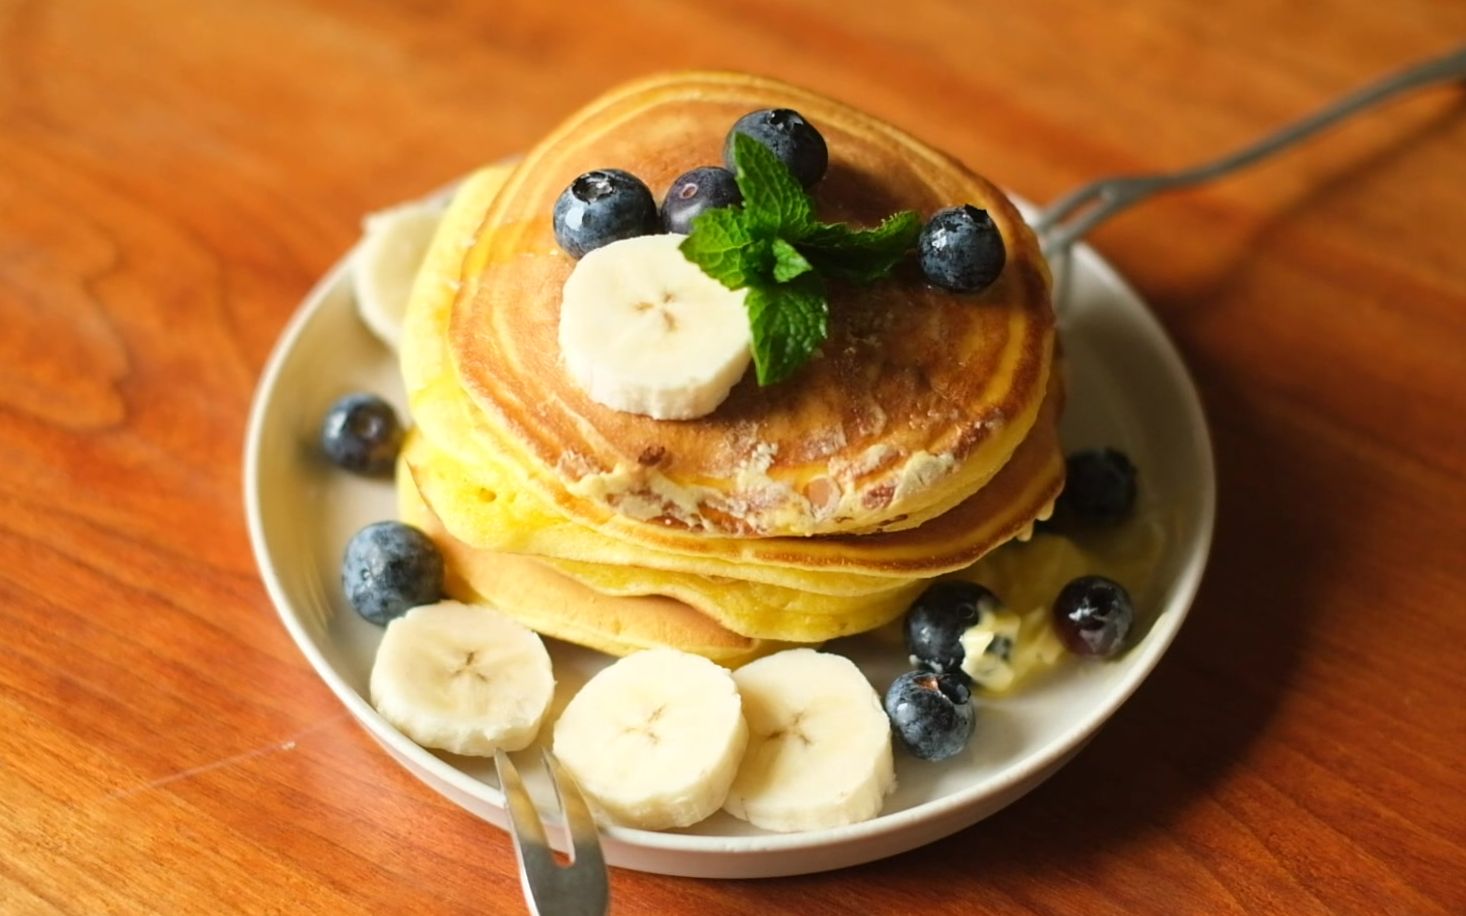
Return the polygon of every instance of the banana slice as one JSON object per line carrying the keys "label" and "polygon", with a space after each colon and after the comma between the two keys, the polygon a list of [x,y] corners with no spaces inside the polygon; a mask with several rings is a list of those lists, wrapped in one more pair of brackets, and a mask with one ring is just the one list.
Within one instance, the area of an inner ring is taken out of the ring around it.
{"label": "banana slice", "polygon": [[664,419],[692,419],[712,412],[727,396],[751,362],[749,321],[744,306],[745,290],[729,290],[683,256],[678,247],[685,235],[663,234],[620,240],[581,257],[563,287],[558,339],[568,373],[593,401],[614,409]]}
{"label": "banana slice", "polygon": [[717,811],[723,804],[745,749],[748,734],[737,689],[728,671],[703,658],[675,650],[657,649],[632,654],[605,668],[585,684],[565,708],[554,728],[554,752],[599,809],[619,823],[648,830],[690,826]]}
{"label": "banana slice", "polygon": [[768,656],[743,666],[732,674],[743,699],[750,734],[747,750],[724,806],[729,813],[764,829],[783,832],[830,828],[876,817],[895,782],[890,726],[875,690],[856,666],[844,657],[808,649],[793,649]]}
{"label": "banana slice", "polygon": [[445,601],[415,608],[388,624],[377,652],[370,677],[371,702],[384,717],[417,744],[465,755],[491,756],[496,748],[512,751],[522,749],[535,739],[554,693],[550,657],[538,635],[496,610],[484,606]]}
{"label": "banana slice", "polygon": [[441,206],[422,203],[411,203],[369,215],[363,221],[364,234],[352,261],[352,280],[359,314],[373,333],[395,350],[399,344],[403,320],[413,281],[424,259],[442,212]]}

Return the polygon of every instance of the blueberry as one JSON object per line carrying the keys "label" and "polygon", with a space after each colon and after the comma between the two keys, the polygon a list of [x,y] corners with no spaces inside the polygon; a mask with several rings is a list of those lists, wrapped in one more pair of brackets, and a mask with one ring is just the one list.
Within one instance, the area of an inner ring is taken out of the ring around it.
{"label": "blueberry", "polygon": [[342,564],[342,585],[349,603],[363,618],[383,626],[413,607],[438,602],[442,596],[444,573],[443,558],[434,543],[418,529],[400,522],[388,521],[369,525],[356,533],[346,547]]}
{"label": "blueberry", "polygon": [[1060,592],[1053,605],[1054,624],[1058,636],[1069,650],[1080,655],[1107,657],[1117,654],[1123,646],[1134,622],[1135,613],[1130,596],[1124,587],[1109,579],[1099,576],[1084,576],[1071,581]]}
{"label": "blueberry", "polygon": [[401,444],[402,430],[392,406],[376,395],[365,393],[353,393],[340,398],[328,410],[323,421],[320,434],[321,447],[332,462],[350,471],[370,475],[386,474],[392,470]]}
{"label": "blueberry", "polygon": [[980,621],[984,613],[994,613],[1001,605],[999,599],[989,590],[978,584],[956,580],[943,580],[930,585],[914,602],[905,619],[905,634],[907,649],[915,661],[938,673],[961,674],[961,665],[965,655],[961,640],[966,631]]}
{"label": "blueberry", "polygon": [[663,228],[670,233],[687,234],[691,232],[693,220],[706,210],[739,205],[743,197],[732,172],[720,167],[706,166],[685,173],[673,181],[663,202],[661,211]]}
{"label": "blueberry", "polygon": [[725,140],[724,160],[729,170],[734,170],[733,150],[735,134],[745,134],[770,149],[804,187],[810,187],[822,178],[828,167],[828,149],[824,138],[802,115],[790,109],[760,109],[743,116],[731,128]]}
{"label": "blueberry", "polygon": [[922,231],[918,240],[918,258],[926,278],[934,285],[957,292],[979,292],[995,281],[1003,269],[1006,253],[1002,236],[986,211],[969,205],[942,209],[934,214]]}
{"label": "blueberry", "polygon": [[895,735],[911,754],[921,759],[934,761],[952,757],[963,750],[974,731],[975,715],[970,690],[959,677],[918,670],[903,674],[892,683],[885,696],[884,707]]}
{"label": "blueberry", "polygon": [[1126,455],[1118,450],[1106,448],[1077,452],[1067,458],[1067,477],[1065,487],[1059,498],[1060,508],[1081,521],[1111,526],[1122,521],[1132,512],[1137,496],[1137,471]]}
{"label": "blueberry", "polygon": [[578,177],[561,193],[553,207],[553,229],[557,241],[568,254],[578,258],[595,249],[619,240],[656,233],[659,225],[656,203],[650,191],[642,181],[624,170],[602,169],[585,173]]}

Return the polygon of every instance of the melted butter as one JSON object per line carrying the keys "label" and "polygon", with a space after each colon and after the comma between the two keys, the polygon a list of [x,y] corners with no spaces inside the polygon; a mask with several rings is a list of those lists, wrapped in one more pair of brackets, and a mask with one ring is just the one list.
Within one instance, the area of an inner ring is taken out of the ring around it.
{"label": "melted butter", "polygon": [[988,690],[1003,691],[1011,687],[1019,672],[1019,660],[1025,656],[1020,650],[1019,636],[1024,622],[1018,615],[1006,610],[983,613],[977,623],[967,629],[961,639],[964,655],[961,668],[976,684]]}
{"label": "melted butter", "polygon": [[1060,662],[1066,653],[1053,628],[1051,606],[1063,586],[1079,576],[1102,575],[1123,585],[1135,601],[1138,613],[1144,613],[1153,572],[1164,544],[1164,526],[1156,516],[1139,516],[1119,528],[1082,535],[1077,539],[1050,533],[1036,533],[1029,542],[1009,542],[953,577],[980,583],[995,593],[1004,605],[1000,611],[985,614],[962,638],[965,654],[963,669],[977,685],[992,693],[1009,692]]}

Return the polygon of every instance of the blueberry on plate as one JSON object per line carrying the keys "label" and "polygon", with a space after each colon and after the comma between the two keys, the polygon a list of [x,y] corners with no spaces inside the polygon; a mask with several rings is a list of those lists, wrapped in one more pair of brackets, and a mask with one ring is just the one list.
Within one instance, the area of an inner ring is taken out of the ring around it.
{"label": "blueberry on plate", "polygon": [[1061,642],[1073,653],[1095,657],[1112,657],[1122,649],[1134,623],[1135,613],[1130,594],[1120,584],[1102,576],[1084,576],[1071,581],[1059,593],[1052,607],[1055,630]]}
{"label": "blueberry on plate", "polygon": [[1132,513],[1137,497],[1137,470],[1124,453],[1110,448],[1077,451],[1066,460],[1066,484],[1059,498],[1059,506],[1066,513],[1083,522],[1112,526],[1124,520]]}
{"label": "blueberry on plate", "polygon": [[321,447],[331,461],[342,468],[361,474],[380,475],[392,471],[402,440],[402,430],[394,410],[384,399],[370,393],[353,393],[338,399],[328,410],[323,421],[320,434]]}
{"label": "blueberry on plate", "polygon": [[742,203],[742,195],[732,172],[717,166],[705,166],[686,172],[673,181],[664,199],[661,210],[663,228],[669,233],[690,234],[694,219],[707,210],[738,205]]}
{"label": "blueberry on plate", "polygon": [[904,627],[907,648],[914,664],[920,664],[935,672],[960,675],[965,654],[962,639],[969,629],[979,624],[984,615],[996,612],[1002,606],[999,600],[989,589],[974,583],[956,580],[943,580],[930,585],[914,602],[907,614]]}
{"label": "blueberry on plate", "polygon": [[994,282],[1002,271],[1007,256],[1002,236],[986,211],[970,205],[943,209],[934,214],[918,237],[918,259],[927,280],[938,287],[958,292],[973,293],[982,291]]}
{"label": "blueberry on plate", "polygon": [[925,760],[942,760],[958,754],[967,744],[974,730],[975,714],[969,689],[960,677],[920,670],[904,673],[892,683],[885,696],[884,707],[897,739],[912,755]]}
{"label": "blueberry on plate", "polygon": [[553,207],[552,222],[556,240],[567,253],[578,259],[595,249],[619,240],[656,233],[659,227],[657,207],[651,192],[642,181],[629,173],[619,169],[600,169],[581,174],[562,192]]}
{"label": "blueberry on plate", "polygon": [[385,521],[366,526],[354,535],[345,549],[342,565],[342,586],[349,603],[363,618],[383,626],[413,607],[435,603],[443,597],[444,561],[436,545],[417,528],[396,521]]}
{"label": "blueberry on plate", "polygon": [[758,110],[742,116],[730,130],[725,140],[724,160],[729,170],[734,170],[733,147],[735,134],[742,133],[764,145],[782,162],[806,189],[823,177],[828,167],[828,150],[826,142],[818,130],[796,111],[784,108]]}

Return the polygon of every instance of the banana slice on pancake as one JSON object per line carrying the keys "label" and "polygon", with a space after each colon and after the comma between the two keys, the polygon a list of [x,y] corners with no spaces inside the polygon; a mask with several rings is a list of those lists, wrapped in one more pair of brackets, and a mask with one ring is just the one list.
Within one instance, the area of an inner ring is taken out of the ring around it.
{"label": "banana slice on pancake", "polygon": [[621,240],[594,250],[579,260],[563,287],[558,336],[566,370],[594,401],[610,408],[665,420],[688,420],[708,414],[724,401],[751,361],[749,324],[744,305],[746,290],[731,291],[688,260],[678,248],[685,235],[658,234]]}

